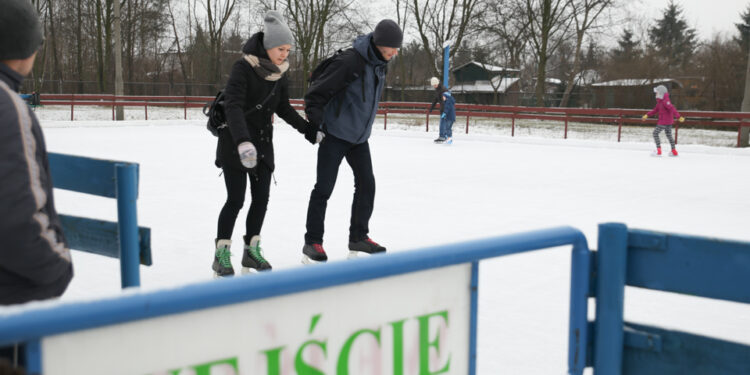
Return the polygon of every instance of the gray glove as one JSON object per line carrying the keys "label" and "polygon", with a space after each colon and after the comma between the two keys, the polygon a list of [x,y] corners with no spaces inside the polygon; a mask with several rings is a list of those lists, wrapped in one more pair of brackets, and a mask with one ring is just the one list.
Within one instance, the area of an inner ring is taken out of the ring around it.
{"label": "gray glove", "polygon": [[244,167],[249,169],[254,168],[257,164],[257,151],[254,145],[250,142],[243,142],[238,145],[238,152],[241,163]]}

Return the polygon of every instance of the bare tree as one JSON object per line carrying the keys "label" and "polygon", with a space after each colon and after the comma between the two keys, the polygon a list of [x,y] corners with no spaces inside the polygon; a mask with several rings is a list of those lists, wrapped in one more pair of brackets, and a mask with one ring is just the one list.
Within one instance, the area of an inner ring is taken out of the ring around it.
{"label": "bare tree", "polygon": [[[716,34],[711,40],[703,42],[694,55],[693,64],[693,74],[701,77],[704,83],[696,88],[696,96],[700,99],[699,106],[717,111],[735,111],[741,108],[743,97],[744,82],[741,78],[746,68],[745,61],[748,52],[741,45],[731,38]],[[688,84],[682,92],[693,91]]]}
{"label": "bare tree", "polygon": [[84,75],[83,70],[84,66],[83,65],[83,36],[82,31],[83,27],[82,12],[82,0],[76,0],[76,29],[75,33],[76,37],[76,47],[75,45],[76,53],[76,78],[78,81],[78,87],[77,89],[78,93],[83,93],[84,89],[83,84]]}
{"label": "bare tree", "polygon": [[[406,31],[407,27],[409,1],[407,0],[394,0],[396,8],[397,22],[401,29]],[[405,100],[404,91],[404,87],[406,83],[405,75],[406,73],[405,59],[401,56],[397,56],[397,60],[399,72],[398,77],[398,82],[400,86],[400,100],[403,101]]]}
{"label": "bare tree", "polygon": [[564,107],[568,105],[570,96],[576,82],[576,76],[580,73],[581,61],[581,51],[584,38],[589,30],[595,26],[599,18],[605,10],[612,6],[615,0],[567,0],[571,13],[571,18],[575,26],[576,44],[573,59],[574,60],[572,68],[568,75],[566,88],[559,107]]}
{"label": "bare tree", "polygon": [[[741,107],[741,112],[750,112],[750,53],[748,59],[748,63],[745,78],[744,95]],[[750,136],[750,127],[742,127],[740,137],[740,147],[748,147]]]}
{"label": "bare tree", "polygon": [[222,51],[223,33],[224,29],[234,10],[238,0],[201,0],[204,7],[207,13],[207,19],[209,43],[212,55],[210,71],[212,75],[211,79],[215,82],[221,81],[221,70],[220,72]]}
{"label": "bare tree", "polygon": [[502,54],[502,59],[503,65],[515,68],[520,68],[521,64],[521,56],[526,48],[527,44],[527,35],[530,22],[526,14],[525,4],[518,0],[492,0],[485,3],[479,23],[482,32],[495,40],[492,41],[498,45],[494,48]]}
{"label": "bare tree", "polygon": [[303,77],[307,77],[312,65],[321,59],[322,45],[324,41],[324,32],[327,24],[335,15],[339,8],[336,0],[311,0],[307,1],[295,0],[281,0],[286,7],[288,14],[288,18],[294,32],[295,42],[299,57],[301,58],[302,64]]}
{"label": "bare tree", "polygon": [[355,15],[352,5],[355,0],[261,0],[266,9],[274,9],[275,6],[280,5],[286,9],[285,14],[289,26],[293,33],[295,40],[297,63],[301,65],[301,79],[305,80],[318,62],[326,57],[335,45],[340,45],[353,34],[360,31],[356,25],[364,22]]}
{"label": "bare tree", "polygon": [[526,4],[526,15],[529,21],[529,37],[532,43],[532,46],[537,58],[537,68],[535,93],[537,106],[544,106],[544,97],[547,77],[546,76],[547,62],[550,56],[559,46],[563,39],[562,35],[566,33],[570,23],[566,6],[568,0],[525,0]]}
{"label": "bare tree", "polygon": [[49,17],[49,29],[51,38],[51,52],[53,63],[53,67],[52,76],[54,80],[62,80],[62,73],[58,55],[58,49],[56,31],[56,21],[54,16],[53,18],[53,13],[55,12],[53,0],[47,0],[47,9]]}
{"label": "bare tree", "polygon": [[95,0],[96,11],[95,15],[96,19],[96,55],[97,59],[96,63],[97,73],[97,80],[99,83],[99,87],[100,91],[103,91],[104,73],[104,54],[102,44],[102,21],[101,17],[102,5],[102,0]]}
{"label": "bare tree", "polygon": [[[115,70],[115,95],[120,96],[124,95],[122,70],[121,35],[121,15],[120,0],[114,0],[114,38]],[[124,109],[121,105],[116,108],[116,120],[120,121],[124,120]]]}
{"label": "bare tree", "polygon": [[[183,80],[186,85],[185,90],[185,95],[192,95],[192,89],[191,82],[193,80],[187,57],[183,52],[183,50],[177,28],[177,24],[175,19],[173,10],[171,5],[171,1],[167,2],[169,17],[170,15],[172,29],[174,37],[174,41],[173,45],[175,45],[177,50],[177,56]],[[186,18],[188,23],[188,39],[192,39],[192,22],[190,0],[188,0],[187,8],[188,14]]]}
{"label": "bare tree", "polygon": [[438,66],[436,59],[446,42],[450,41],[455,48],[451,49],[449,58],[453,56],[461,45],[465,37],[475,30],[471,26],[477,18],[477,0],[412,0],[411,10],[414,16],[418,32],[423,46],[427,52],[430,59],[433,63],[433,73],[439,76],[441,70]]}

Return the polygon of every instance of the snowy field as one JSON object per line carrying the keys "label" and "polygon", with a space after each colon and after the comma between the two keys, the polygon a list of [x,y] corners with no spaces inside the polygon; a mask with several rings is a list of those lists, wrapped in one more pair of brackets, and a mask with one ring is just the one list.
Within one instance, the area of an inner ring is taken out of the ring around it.
{"label": "snowy field", "polygon": [[[749,241],[750,198],[750,149],[734,149],[723,144],[724,134],[696,135],[680,132],[679,158],[651,157],[650,127],[618,144],[615,132],[602,138],[582,129],[562,140],[562,126],[529,126],[511,138],[509,127],[483,122],[463,134],[464,119],[454,125],[454,145],[433,145],[437,127],[431,125],[429,134],[413,120],[389,117],[387,132],[379,118],[370,141],[377,184],[375,210],[371,223],[371,237],[393,252],[562,225],[574,226],[584,232],[592,249],[597,245],[597,223],[622,222],[631,227]],[[139,222],[152,228],[153,267],[141,267],[142,287],[147,290],[210,280],[216,220],[224,198],[223,179],[213,164],[215,140],[206,130],[202,114],[191,110],[188,121],[182,120],[182,110],[149,109],[149,121],[143,121],[143,108],[128,110],[128,121],[115,124],[108,109],[76,109],[77,122],[69,122],[69,107],[39,109],[49,151],[140,163]],[[480,264],[478,374],[563,374],[566,368],[570,255],[568,247],[493,259]],[[275,269],[300,267],[307,201],[314,182],[316,149],[289,127],[277,121],[275,137],[277,168],[263,234],[262,248]],[[628,320],[674,328],[750,344],[750,308],[746,305],[626,288],[626,316]],[[120,293],[118,261],[74,251],[75,278],[62,299],[67,302]],[[333,261],[345,259],[353,181],[349,167],[344,162],[327,212],[325,246]],[[61,213],[115,220],[115,200],[56,190],[56,205]],[[232,240],[240,243],[249,196]],[[240,249],[237,245],[233,262],[239,268]],[[730,146],[737,133],[727,132]]]}

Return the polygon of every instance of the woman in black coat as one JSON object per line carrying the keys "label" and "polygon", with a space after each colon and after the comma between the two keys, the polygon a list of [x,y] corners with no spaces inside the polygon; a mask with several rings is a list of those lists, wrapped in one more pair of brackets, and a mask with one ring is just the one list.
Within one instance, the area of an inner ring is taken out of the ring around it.
{"label": "woman in black coat", "polygon": [[230,259],[231,238],[237,216],[243,205],[248,178],[250,182],[251,202],[246,221],[242,262],[244,272],[251,270],[270,270],[272,265],[263,257],[260,247],[260,233],[267,207],[274,164],[272,115],[275,113],[305,136],[312,144],[319,143],[322,134],[299,115],[289,102],[287,78],[285,74],[289,67],[287,59],[293,40],[292,34],[279,12],[269,10],[264,19],[264,32],[255,33],[244,45],[242,51],[244,56],[234,64],[225,90],[225,112],[228,128],[220,131],[217,149],[217,166],[222,167],[227,193],[227,199],[219,215],[215,255],[212,268],[217,276],[230,276],[234,274]]}

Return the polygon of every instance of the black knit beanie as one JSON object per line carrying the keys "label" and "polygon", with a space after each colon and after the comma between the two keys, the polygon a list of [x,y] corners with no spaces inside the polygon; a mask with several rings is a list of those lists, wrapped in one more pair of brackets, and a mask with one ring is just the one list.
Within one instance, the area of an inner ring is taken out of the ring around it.
{"label": "black knit beanie", "polygon": [[378,23],[373,33],[373,41],[374,45],[395,48],[401,48],[403,38],[403,34],[397,23],[389,19],[384,19]]}
{"label": "black knit beanie", "polygon": [[3,4],[0,14],[0,61],[5,60],[16,60],[25,59],[31,56],[40,46],[44,40],[41,26],[37,12],[29,0],[2,0]]}

